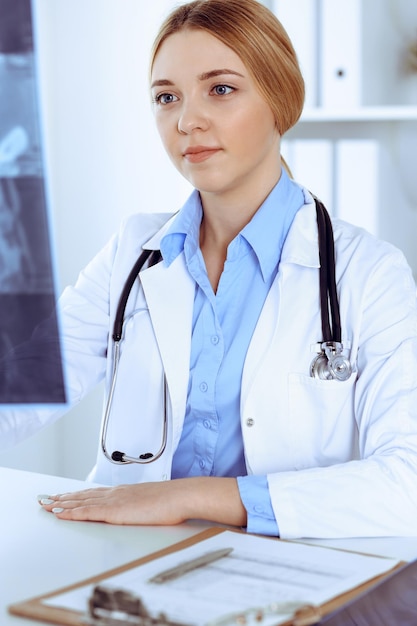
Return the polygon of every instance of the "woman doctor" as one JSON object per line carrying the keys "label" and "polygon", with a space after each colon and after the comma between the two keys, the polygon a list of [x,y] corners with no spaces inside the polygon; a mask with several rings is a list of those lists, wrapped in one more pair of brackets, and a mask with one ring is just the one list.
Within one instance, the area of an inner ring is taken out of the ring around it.
{"label": "woman doctor", "polygon": [[[178,7],[159,29],[151,60],[151,92],[157,128],[173,164],[196,189],[177,215],[141,213],[127,220],[114,238],[82,272],[75,287],[65,290],[60,303],[70,396],[74,403],[105,375],[110,382],[113,365],[112,324],[125,279],[143,249],[161,250],[162,261],[141,271],[127,302],[120,361],[105,440],[108,451],[121,450],[132,456],[159,450],[164,423],[164,393],[166,389],[167,444],[159,459],[147,464],[109,462],[100,448],[91,480],[112,486],[41,498],[42,507],[64,520],[97,520],[119,524],[174,524],[193,518],[247,527],[248,531],[285,537],[377,536],[414,534],[417,515],[417,323],[414,279],[400,251],[353,226],[334,220],[336,271],[344,354],[352,366],[352,374],[342,381],[310,377],[310,366],[321,335],[318,234],[314,199],[308,191],[292,181],[280,162],[280,139],[301,115],[305,90],[293,48],[279,21],[256,0],[199,0]],[[15,416],[27,434],[52,418],[35,413],[32,418]]]}

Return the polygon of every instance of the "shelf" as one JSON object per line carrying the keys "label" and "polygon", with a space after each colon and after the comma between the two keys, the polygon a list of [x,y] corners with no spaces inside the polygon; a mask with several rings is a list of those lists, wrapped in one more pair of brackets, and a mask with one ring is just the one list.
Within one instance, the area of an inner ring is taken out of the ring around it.
{"label": "shelf", "polygon": [[311,123],[318,122],[322,123],[333,122],[378,122],[401,121],[417,121],[417,106],[403,106],[366,106],[353,109],[333,109],[315,108],[305,109],[298,123]]}

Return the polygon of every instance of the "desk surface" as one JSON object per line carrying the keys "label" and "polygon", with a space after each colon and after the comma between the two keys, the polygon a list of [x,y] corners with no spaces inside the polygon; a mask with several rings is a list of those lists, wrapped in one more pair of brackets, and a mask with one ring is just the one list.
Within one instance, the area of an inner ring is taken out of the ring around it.
{"label": "desk surface", "polygon": [[[27,626],[38,623],[9,615],[6,608],[9,604],[45,593],[84,579],[143,556],[189,537],[205,528],[208,524],[190,523],[169,527],[149,527],[113,526],[99,523],[67,522],[58,519],[42,510],[35,499],[38,493],[56,493],[83,488],[87,485],[79,481],[3,468],[0,468],[0,499],[2,503],[0,551],[0,622],[2,626]],[[315,540],[312,543],[396,557],[406,560],[417,559],[417,536],[410,538]]]}

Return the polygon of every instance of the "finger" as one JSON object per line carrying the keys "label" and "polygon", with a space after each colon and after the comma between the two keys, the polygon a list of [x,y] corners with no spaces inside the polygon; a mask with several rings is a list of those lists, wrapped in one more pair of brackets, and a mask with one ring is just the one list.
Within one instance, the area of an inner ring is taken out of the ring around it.
{"label": "finger", "polygon": [[49,507],[51,512],[58,518],[63,520],[82,521],[91,521],[100,522],[117,523],[112,518],[112,509],[105,505],[99,505],[97,498],[90,501],[75,501],[55,502],[53,506]]}
{"label": "finger", "polygon": [[90,489],[77,492],[60,494],[51,495],[45,494],[39,494],[37,497],[39,504],[47,508],[54,504],[58,502],[65,501],[83,501],[87,499],[96,498],[102,498],[108,490],[108,488],[96,488],[94,489]]}
{"label": "finger", "polygon": [[43,506],[48,505],[49,505],[63,497],[68,494],[56,494],[52,495],[46,494],[38,494],[37,497],[38,503]]}
{"label": "finger", "polygon": [[142,516],[132,502],[132,498],[128,496],[130,492],[122,487],[117,488],[102,488],[91,490],[87,490],[79,493],[69,494],[52,501],[50,499],[43,505],[45,509],[53,513],[61,519],[82,521],[80,520],[84,520],[105,522],[115,524],[120,524],[143,523]]}
{"label": "finger", "polygon": [[[70,501],[80,501],[89,500],[95,498],[101,498],[106,496],[112,488],[102,487],[96,488],[86,489],[81,491],[65,493],[54,497],[61,502]],[[53,498],[53,496],[50,497]]]}
{"label": "finger", "polygon": [[50,511],[53,506],[57,506],[57,496],[51,496],[44,494],[40,494],[38,497],[38,503],[45,509]]}
{"label": "finger", "polygon": [[38,503],[42,505],[44,501],[51,499],[52,499],[50,495],[46,494],[39,494],[38,493],[37,498]]}

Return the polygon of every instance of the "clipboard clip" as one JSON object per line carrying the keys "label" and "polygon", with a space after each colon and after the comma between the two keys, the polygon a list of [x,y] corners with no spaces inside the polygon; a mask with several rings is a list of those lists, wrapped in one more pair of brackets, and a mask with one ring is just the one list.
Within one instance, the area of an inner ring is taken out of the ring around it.
{"label": "clipboard clip", "polygon": [[[91,626],[192,626],[194,625],[170,620],[163,612],[153,617],[148,611],[141,598],[128,591],[99,585],[94,588],[88,604],[88,614],[82,622]],[[293,617],[282,626],[312,626],[318,623],[322,616],[318,607],[288,602],[290,603],[274,603],[261,609],[249,609],[242,613],[230,614],[211,623],[207,626],[230,626],[257,623],[261,623],[265,617],[277,616],[288,611],[293,612]]]}
{"label": "clipboard clip", "polygon": [[206,626],[246,626],[257,625],[262,626],[263,620],[274,618],[278,619],[280,616],[291,615],[293,616],[278,623],[284,626],[313,626],[318,625],[323,616],[318,606],[306,604],[298,602],[287,601],[285,602],[275,602],[263,607],[255,607],[249,608],[242,612],[232,613],[221,618],[208,623]]}
{"label": "clipboard clip", "polygon": [[193,626],[185,623],[170,621],[164,613],[153,616],[149,613],[141,598],[128,591],[98,585],[94,588],[88,603],[88,613],[84,618],[83,623],[94,626]]}

